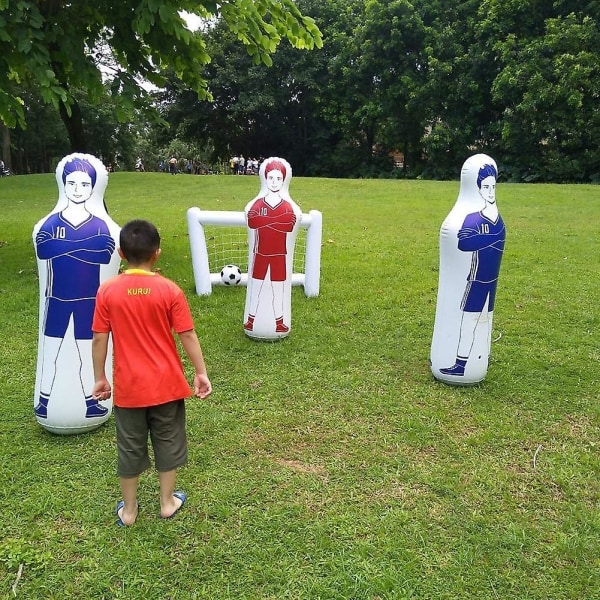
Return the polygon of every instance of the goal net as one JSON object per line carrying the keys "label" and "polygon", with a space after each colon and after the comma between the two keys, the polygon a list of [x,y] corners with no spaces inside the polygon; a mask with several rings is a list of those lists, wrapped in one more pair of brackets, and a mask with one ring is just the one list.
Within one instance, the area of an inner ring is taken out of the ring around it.
{"label": "goal net", "polygon": [[[224,266],[230,264],[238,265],[242,272],[241,285],[248,285],[248,268],[251,261],[251,250],[248,243],[248,231],[244,211],[206,211],[194,206],[187,210],[187,221],[196,291],[197,295],[211,295],[213,285],[223,285],[220,274]],[[314,210],[302,214],[294,251],[293,264],[292,285],[302,285],[306,296],[318,296],[319,292],[321,243],[322,241],[322,212]]]}

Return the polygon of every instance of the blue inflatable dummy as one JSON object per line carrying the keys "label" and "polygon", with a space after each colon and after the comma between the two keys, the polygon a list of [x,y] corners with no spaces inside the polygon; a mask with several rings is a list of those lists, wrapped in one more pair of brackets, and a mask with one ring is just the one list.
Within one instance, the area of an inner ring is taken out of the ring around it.
{"label": "blue inflatable dummy", "polygon": [[476,384],[484,379],[487,373],[490,350],[494,306],[498,279],[505,241],[505,227],[496,204],[496,185],[498,170],[495,161],[487,155],[478,154],[467,159],[462,167],[459,196],[453,208],[442,224],[439,237],[440,261],[438,295],[430,359],[433,376],[443,382],[456,385]]}
{"label": "blue inflatable dummy", "polygon": [[93,156],[85,154],[71,154],[61,160],[56,169],[56,178],[59,190],[58,202],[53,211],[38,222],[33,230],[33,240],[37,258],[40,290],[38,359],[34,397],[34,413],[39,424],[50,432],[58,434],[78,434],[97,428],[109,418],[112,407],[111,401],[101,403],[91,397],[94,380],[91,350],[92,338],[91,328],[96,293],[101,281],[117,275],[120,262],[118,254],[115,250],[120,230],[108,215],[104,203],[104,194],[108,181],[108,173],[102,162]]}

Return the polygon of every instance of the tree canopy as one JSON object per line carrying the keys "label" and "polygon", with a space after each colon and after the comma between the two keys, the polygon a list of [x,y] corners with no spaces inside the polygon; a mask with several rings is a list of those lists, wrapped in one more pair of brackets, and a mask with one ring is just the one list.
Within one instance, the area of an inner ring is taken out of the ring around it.
{"label": "tree canopy", "polygon": [[110,77],[110,93],[115,98],[118,119],[125,120],[135,108],[147,107],[148,94],[143,82],[162,87],[165,83],[167,70],[202,99],[211,98],[201,68],[211,60],[202,37],[189,30],[182,15],[183,11],[200,17],[208,26],[213,19],[220,19],[245,47],[255,63],[271,64],[270,56],[283,38],[299,49],[322,46],[321,35],[313,20],[302,15],[292,0],[202,0],[150,0],[115,2],[108,0],[78,0],[72,3],[61,0],[0,0],[0,119],[8,126],[25,125],[25,100],[21,90],[29,84],[36,86],[44,102],[53,104],[61,113],[74,149],[86,150],[87,143],[75,90],[85,90],[90,99],[97,100],[106,92],[102,81]]}
{"label": "tree canopy", "polygon": [[[441,178],[455,177],[465,157],[477,151],[497,156],[505,176],[517,181],[600,181],[600,149],[596,143],[600,119],[600,58],[599,3],[565,1],[550,3],[539,0],[370,0],[366,2],[351,0],[297,0],[302,11],[314,18],[323,32],[324,46],[320,52],[300,55],[291,49],[275,54],[272,69],[251,65],[225,28],[217,28],[204,38],[214,62],[205,66],[205,75],[214,93],[214,101],[200,110],[190,93],[174,86],[164,97],[164,116],[184,136],[214,140],[215,152],[222,156],[228,151],[267,155],[273,147],[293,161],[297,173],[334,176],[419,176]],[[404,157],[403,169],[395,168],[391,157],[399,154]]]}
{"label": "tree canopy", "polygon": [[[19,28],[17,19],[7,30],[0,19],[0,59],[11,62],[8,72],[0,73],[0,119],[7,113],[16,122],[39,123],[44,118],[36,114],[34,98],[44,98],[65,110],[81,108],[83,127],[101,137],[106,135],[97,117],[93,97],[101,99],[106,123],[117,123],[132,114],[138,140],[131,140],[126,129],[113,127],[120,138],[101,150],[120,155],[126,165],[132,152],[146,152],[153,162],[175,144],[205,161],[222,162],[237,153],[255,157],[274,155],[286,156],[298,176],[456,178],[466,156],[481,151],[496,157],[503,177],[515,181],[600,181],[600,2],[589,0],[299,0],[240,0],[218,4],[187,2],[146,0],[127,10],[120,8],[92,36],[80,24],[77,35],[61,48],[59,67],[69,66],[68,87],[42,79],[33,85],[35,66],[20,65],[30,53],[42,52],[23,35],[9,34],[23,45],[15,59],[4,45],[7,32]],[[188,32],[178,11],[194,9],[207,25],[197,33]],[[163,122],[153,124],[137,109],[150,99]],[[104,15],[110,3],[81,1],[75,6]],[[148,93],[139,84],[141,76],[161,89]],[[102,80],[109,56],[112,61],[112,80]],[[21,0],[13,6],[53,4]],[[75,68],[90,61],[86,77]],[[46,72],[47,78],[63,72],[58,68]],[[302,52],[297,49],[318,47],[320,51]]]}

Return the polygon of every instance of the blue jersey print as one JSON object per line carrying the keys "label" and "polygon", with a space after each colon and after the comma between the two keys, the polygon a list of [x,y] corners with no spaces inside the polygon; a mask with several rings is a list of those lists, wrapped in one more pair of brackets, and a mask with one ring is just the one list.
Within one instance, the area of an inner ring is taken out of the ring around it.
{"label": "blue jersey print", "polygon": [[82,223],[75,227],[58,212],[48,218],[41,227],[36,237],[36,248],[38,259],[47,260],[48,274],[46,292],[46,297],[62,300],[74,300],[95,299],[100,280],[100,265],[109,263],[115,247],[115,243],[105,222],[92,214]]}
{"label": "blue jersey print", "polygon": [[480,212],[467,215],[458,234],[458,249],[467,252],[473,252],[471,267],[467,280],[488,283],[498,280],[501,261],[505,243],[505,225],[499,214],[496,220],[492,221]]}

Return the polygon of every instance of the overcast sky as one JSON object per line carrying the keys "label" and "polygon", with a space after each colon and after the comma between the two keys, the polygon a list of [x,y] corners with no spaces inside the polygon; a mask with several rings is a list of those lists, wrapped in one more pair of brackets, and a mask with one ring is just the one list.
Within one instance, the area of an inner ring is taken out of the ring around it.
{"label": "overcast sky", "polygon": [[200,28],[202,23],[202,19],[195,15],[182,11],[180,14],[187,24],[190,30],[195,31]]}

